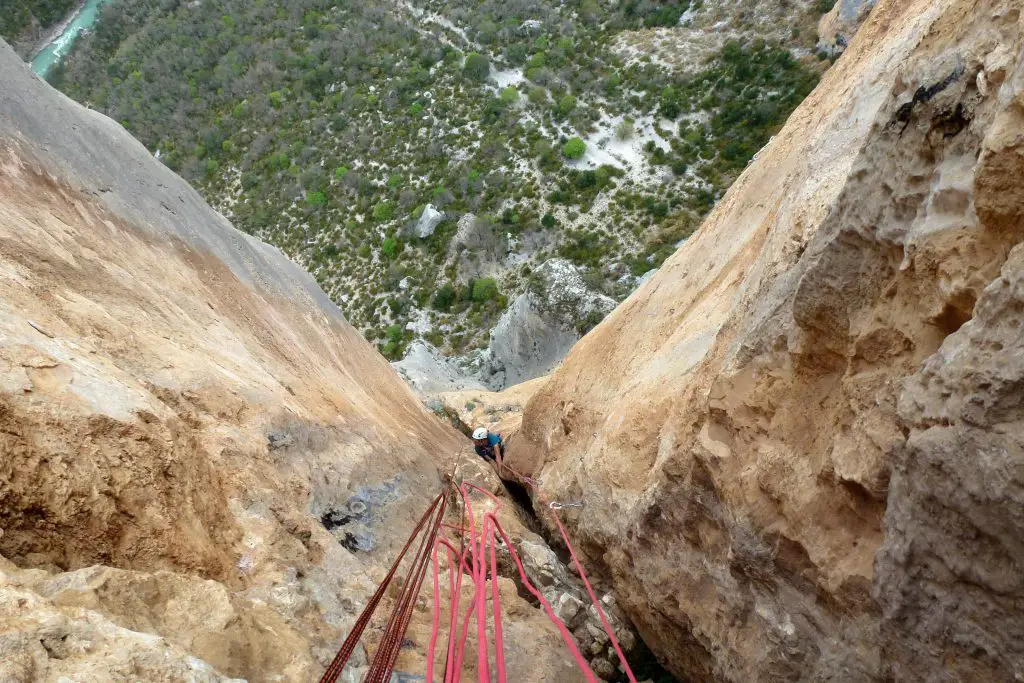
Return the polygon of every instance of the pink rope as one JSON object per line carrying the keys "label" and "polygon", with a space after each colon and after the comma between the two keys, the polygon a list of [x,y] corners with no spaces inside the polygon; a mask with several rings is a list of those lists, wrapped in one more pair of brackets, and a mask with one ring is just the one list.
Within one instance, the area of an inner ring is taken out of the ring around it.
{"label": "pink rope", "polygon": [[504,653],[503,634],[501,620],[501,613],[496,554],[496,544],[494,536],[494,527],[490,526],[490,555],[492,598],[492,605],[495,637],[496,665],[499,683],[506,683],[507,679]]}
{"label": "pink rope", "polygon": [[[445,682],[449,683],[452,679],[453,673],[456,669],[452,665],[456,660],[456,641],[450,637],[457,630],[457,616],[460,599],[461,581],[462,572],[458,572],[457,581],[454,558],[458,556],[460,568],[468,574],[470,572],[465,562],[465,551],[461,555],[446,539],[438,539],[434,553],[436,561],[437,548],[443,546],[447,552],[449,564],[450,602],[450,619],[448,657],[448,665],[445,672]],[[433,664],[439,628],[439,609],[440,601],[439,590],[435,589],[433,613],[433,629],[428,650],[428,657],[427,680],[432,683]],[[439,568],[435,561],[435,586],[439,573]],[[458,655],[461,664],[461,647]],[[461,643],[464,648],[465,637]],[[475,605],[471,602],[471,609]]]}
{"label": "pink rope", "polygon": [[[507,683],[507,671],[504,653],[504,634],[501,620],[500,591],[497,580],[497,534],[501,537],[515,564],[523,585],[541,604],[547,616],[555,625],[588,683],[599,683],[565,624],[555,613],[550,603],[529,579],[519,556],[497,518],[503,503],[487,490],[465,481],[459,488],[468,518],[468,528],[445,525],[461,533],[470,533],[469,543],[461,553],[444,538],[436,539],[433,555],[433,576],[434,596],[432,611],[432,631],[428,649],[427,682],[433,683],[434,661],[440,626],[440,595],[438,550],[444,549],[448,558],[450,597],[450,616],[448,658],[444,683],[460,683],[465,648],[472,616],[476,613],[478,647],[478,681],[490,683],[491,679],[487,647],[486,620],[486,586],[489,568],[491,583],[491,594],[495,639],[495,665],[499,683]],[[495,508],[483,515],[479,532],[470,497],[470,489],[475,489],[493,501]],[[459,629],[458,617],[463,574],[470,575],[474,585],[474,592]],[[614,637],[598,605],[605,627],[614,643]],[[588,582],[584,577],[591,599],[595,599]],[[583,572],[573,552],[578,571]],[[621,661],[626,662],[615,642]],[[626,664],[631,681],[636,682]],[[471,556],[471,562],[467,564],[467,555]]]}
{"label": "pink rope", "polygon": [[573,560],[575,566],[599,615],[601,622],[613,645],[630,683],[637,683],[637,680],[630,667],[622,651],[618,641],[603,611],[577,556],[556,510],[548,506]]}
{"label": "pink rope", "polygon": [[638,683],[628,663],[617,639],[581,564],[558,513],[550,504],[543,494],[535,481],[509,468],[515,474],[531,486],[544,506],[548,508],[570,553],[578,573],[598,614],[603,627],[609,637],[623,667],[630,683]]}
{"label": "pink rope", "polygon": [[529,580],[521,561],[512,544],[499,523],[495,520],[495,528],[501,536],[517,567],[522,582],[529,592],[540,601],[548,617],[558,628],[563,639],[584,675],[589,683],[598,683],[598,679],[591,670],[587,662],[580,653],[574,639],[563,622],[554,612],[550,604]]}

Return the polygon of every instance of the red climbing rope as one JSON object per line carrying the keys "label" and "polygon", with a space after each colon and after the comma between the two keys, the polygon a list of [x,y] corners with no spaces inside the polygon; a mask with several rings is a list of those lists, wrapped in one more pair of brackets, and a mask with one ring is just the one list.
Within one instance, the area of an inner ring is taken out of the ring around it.
{"label": "red climbing rope", "polygon": [[397,557],[389,571],[365,607],[331,663],[320,679],[320,683],[335,683],[353,652],[376,608],[399,567],[403,558],[431,515],[437,508],[439,503],[443,504],[443,494],[437,496],[419,521]]}
{"label": "red climbing rope", "polygon": [[[456,527],[443,522],[452,485],[435,498],[415,527],[385,578],[372,596],[333,660],[321,678],[319,683],[335,683],[414,540],[420,539],[401,591],[392,608],[381,640],[364,679],[364,683],[382,683],[389,680],[415,609],[416,601],[428,570],[432,569],[433,598],[426,670],[426,682],[434,683],[435,657],[441,626],[440,566],[439,551],[446,554],[449,577],[449,618],[444,683],[460,683],[470,623],[475,615],[477,635],[477,681],[491,683],[487,630],[487,583],[490,578],[490,598],[494,636],[497,683],[507,683],[507,678],[498,576],[497,545],[499,536],[515,564],[522,584],[540,603],[548,617],[556,627],[588,683],[599,683],[564,622],[556,615],[550,603],[528,578],[520,557],[497,519],[503,503],[492,493],[470,482],[463,482],[456,488],[462,503],[463,522]],[[549,508],[604,628],[631,683],[636,680],[586,575],[555,507],[546,501],[537,482],[508,468],[533,488],[540,500]],[[493,501],[493,508],[482,514],[478,528],[470,493],[474,489]],[[462,614],[461,593],[463,576],[468,576],[473,583],[473,592],[467,609]],[[442,527],[459,533],[459,549],[439,534]]]}
{"label": "red climbing rope", "polygon": [[[477,616],[478,663],[478,681],[491,681],[487,657],[486,640],[485,588],[488,565],[490,570],[495,639],[495,664],[499,683],[506,683],[507,674],[504,656],[504,638],[500,618],[500,592],[497,582],[497,533],[515,562],[522,584],[540,602],[549,618],[556,626],[578,665],[590,683],[598,682],[565,624],[558,618],[549,602],[528,578],[520,558],[497,519],[502,503],[492,493],[465,481],[459,488],[469,523],[469,529],[457,528],[471,533],[470,542],[461,555],[450,543],[443,539],[437,540],[437,547],[447,549],[450,572],[457,566],[465,573],[471,576],[474,583],[474,593],[462,622],[462,627],[457,640],[449,644],[445,683],[458,683],[461,675],[464,650],[471,618],[475,611]],[[433,683],[433,664],[440,625],[439,563],[435,561],[434,598],[432,613],[433,626],[427,657],[427,681]],[[481,530],[478,534],[469,489],[476,489],[494,502],[494,509],[483,514]],[[451,613],[450,638],[457,632],[460,596],[458,579],[453,583],[450,576],[449,586],[455,586],[449,602]],[[467,554],[472,556],[472,568],[466,564]]]}
{"label": "red climbing rope", "polygon": [[509,470],[533,489],[542,503],[550,512],[557,526],[569,552],[578,573],[598,614],[603,627],[609,637],[615,651],[630,683],[638,683],[626,659],[618,641],[582,566],[555,507],[542,493],[538,483],[530,477],[525,476],[506,465]]}

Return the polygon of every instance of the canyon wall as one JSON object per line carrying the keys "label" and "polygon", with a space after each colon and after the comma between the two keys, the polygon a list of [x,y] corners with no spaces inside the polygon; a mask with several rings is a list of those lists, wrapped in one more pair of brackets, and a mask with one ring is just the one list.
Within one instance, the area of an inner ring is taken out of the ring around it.
{"label": "canyon wall", "polygon": [[735,681],[818,680],[1013,680],[1024,672],[1021,566],[1024,559],[1022,413],[1022,251],[1024,199],[1024,77],[1021,4],[1007,0],[880,0],[840,60],[736,183],[697,233],[652,278],[580,342],[526,406],[523,425],[510,450],[514,467],[540,478],[549,498],[586,501],[584,511],[570,513],[571,530],[658,658],[683,679]]}
{"label": "canyon wall", "polygon": [[[316,680],[430,500],[442,489],[441,475],[466,441],[425,409],[379,354],[352,328],[308,276],[276,250],[235,230],[119,125],[68,100],[33,75],[9,47],[0,42],[0,681],[78,680],[214,681],[237,676],[251,681]],[[517,597],[512,581],[501,579],[512,614],[506,622],[512,676],[520,680],[573,680],[573,662],[542,613]],[[429,605],[421,599],[398,670],[419,674],[429,632]],[[371,649],[382,623],[367,634]],[[341,680],[358,680],[358,667]],[[353,664],[366,664],[362,648]]]}

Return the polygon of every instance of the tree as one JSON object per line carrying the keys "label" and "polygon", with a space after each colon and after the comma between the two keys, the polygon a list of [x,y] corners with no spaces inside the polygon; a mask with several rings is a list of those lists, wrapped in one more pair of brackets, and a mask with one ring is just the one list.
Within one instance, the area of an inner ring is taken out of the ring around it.
{"label": "tree", "polygon": [[528,96],[531,103],[538,106],[546,104],[548,100],[548,92],[546,88],[535,86],[530,89]]}
{"label": "tree", "polygon": [[582,158],[586,151],[586,145],[584,141],[578,137],[574,137],[567,141],[562,148],[562,155],[571,160],[577,160]]}
{"label": "tree", "polygon": [[486,57],[477,53],[470,53],[466,58],[463,68],[463,75],[472,80],[479,82],[485,82],[490,73],[490,64]]}
{"label": "tree", "polygon": [[456,290],[452,285],[447,283],[439,288],[434,295],[432,304],[434,309],[442,312],[446,312],[450,311],[456,297]]}

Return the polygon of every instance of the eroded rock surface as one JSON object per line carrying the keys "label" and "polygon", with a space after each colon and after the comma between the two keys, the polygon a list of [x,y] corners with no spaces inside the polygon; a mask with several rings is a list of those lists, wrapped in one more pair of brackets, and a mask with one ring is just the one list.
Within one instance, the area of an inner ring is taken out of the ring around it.
{"label": "eroded rock surface", "polygon": [[584,321],[587,326],[594,326],[615,307],[614,300],[589,286],[573,264],[563,259],[551,259],[542,264],[533,275],[533,285],[528,292],[521,295],[509,306],[491,333],[491,341],[481,373],[482,381],[490,388],[498,390],[543,376],[554,368],[586,330],[578,321]]}
{"label": "eroded rock surface", "polygon": [[[72,103],[35,77],[8,47],[0,42],[0,468],[0,587],[0,679],[13,682],[79,680],[126,681],[317,680],[429,501],[442,489],[441,474],[465,440],[429,412],[386,362],[346,321],[308,276],[276,250],[238,232],[113,121]],[[511,591],[509,628],[522,652],[519,680],[563,680],[572,661],[546,619]],[[414,634],[430,628],[425,601],[412,621]],[[416,660],[399,659],[399,671],[415,677]]]}
{"label": "eroded rock surface", "polygon": [[587,500],[587,512],[572,525],[589,562],[611,581],[623,608],[660,659],[680,677],[695,680],[1012,680],[1021,674],[1020,568],[1024,559],[1020,520],[1020,390],[1019,255],[1022,196],[1021,114],[1024,110],[1020,4],[1006,0],[979,4],[965,0],[881,1],[822,83],[723,199],[704,225],[648,282],[577,345],[528,405],[512,463],[541,477],[550,497]]}

